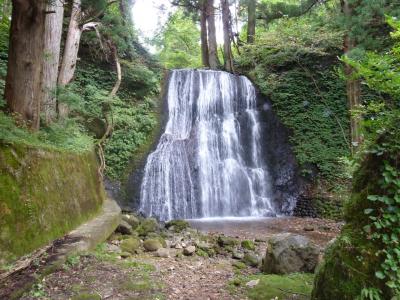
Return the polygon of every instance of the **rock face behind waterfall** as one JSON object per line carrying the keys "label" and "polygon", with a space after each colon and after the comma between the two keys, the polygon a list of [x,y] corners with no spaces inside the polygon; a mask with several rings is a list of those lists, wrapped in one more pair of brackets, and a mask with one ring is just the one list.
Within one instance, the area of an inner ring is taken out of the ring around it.
{"label": "rock face behind waterfall", "polygon": [[149,155],[143,174],[141,185],[139,209],[144,215],[156,217],[162,220],[189,218],[231,216],[270,216],[279,213],[290,213],[295,205],[299,192],[294,159],[287,141],[287,132],[272,112],[268,103],[259,99],[253,86],[247,78],[219,71],[193,70],[175,70],[170,73],[165,99],[168,109],[168,120],[165,126],[165,130],[155,150]]}

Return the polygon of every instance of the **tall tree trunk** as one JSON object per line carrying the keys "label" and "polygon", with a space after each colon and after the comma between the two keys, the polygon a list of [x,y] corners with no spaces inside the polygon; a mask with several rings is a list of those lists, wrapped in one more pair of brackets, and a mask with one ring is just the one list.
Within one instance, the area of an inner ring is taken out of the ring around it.
{"label": "tall tree trunk", "polygon": [[209,58],[209,48],[208,44],[207,25],[207,20],[206,7],[207,9],[206,2],[208,0],[201,0],[200,17],[201,37],[201,47],[202,59],[202,63],[204,67],[210,67]]}
{"label": "tall tree trunk", "polygon": [[[357,109],[361,104],[361,80],[352,78],[354,70],[350,65],[346,64],[345,63],[346,86],[347,97],[350,111]],[[351,126],[351,133],[352,149],[355,150],[359,146],[362,141],[361,133],[360,132],[361,122],[360,117],[356,116],[350,116]],[[352,38],[351,33],[347,33],[344,39],[344,54],[346,55],[350,53],[356,46],[356,41]],[[341,0],[342,11],[346,18],[352,18],[354,11],[354,6],[358,4],[349,4],[348,0]]]}
{"label": "tall tree trunk", "polygon": [[[68,31],[64,48],[64,52],[60,69],[58,79],[58,84],[62,87],[67,85],[73,78],[75,72],[78,56],[78,54],[81,36],[83,31],[83,27],[80,23],[81,12],[81,0],[73,0],[71,14]],[[69,110],[67,105],[63,103],[58,103],[58,113],[60,118],[64,118],[68,116]]]}
{"label": "tall tree trunk", "polygon": [[56,117],[56,93],[60,53],[62,32],[64,9],[63,3],[60,1],[47,5],[47,11],[52,12],[47,14],[46,19],[44,54],[43,76],[41,89],[42,93],[41,98],[42,101],[41,110],[45,118],[46,124],[50,124]]}
{"label": "tall tree trunk", "polygon": [[211,70],[212,69],[217,69],[220,64],[218,57],[217,42],[216,37],[215,16],[214,0],[207,0],[207,13],[208,35],[209,57],[209,62]]}
{"label": "tall tree trunk", "polygon": [[248,17],[247,36],[247,43],[251,44],[254,43],[255,37],[256,17],[256,0],[248,0]]}
{"label": "tall tree trunk", "polygon": [[46,7],[45,1],[25,0],[13,0],[12,16],[10,34],[10,41],[8,63],[8,71],[6,80],[5,93],[8,109],[24,121],[28,122],[30,127],[35,130],[39,129],[40,121],[40,106],[41,82],[43,66],[44,37],[45,31]]}
{"label": "tall tree trunk", "polygon": [[229,6],[229,0],[221,0],[222,16],[223,25],[224,41],[224,62],[225,70],[229,72],[234,72],[233,61],[232,50],[231,46],[232,40],[231,16]]}

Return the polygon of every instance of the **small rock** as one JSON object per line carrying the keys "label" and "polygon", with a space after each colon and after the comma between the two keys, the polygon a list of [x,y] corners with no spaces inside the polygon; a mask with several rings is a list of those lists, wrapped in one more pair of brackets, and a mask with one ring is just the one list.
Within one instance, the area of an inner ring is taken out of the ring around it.
{"label": "small rock", "polygon": [[185,256],[189,256],[193,255],[196,251],[196,247],[194,246],[189,246],[185,248],[184,247],[183,253]]}
{"label": "small rock", "polygon": [[144,240],[143,246],[146,251],[148,251],[152,252],[156,251],[161,248],[162,248],[162,245],[159,240],[155,239],[149,239],[145,241]]}
{"label": "small rock", "polygon": [[239,260],[244,258],[244,254],[238,251],[234,250],[232,253],[232,258],[236,259],[240,259]]}
{"label": "small rock", "polygon": [[246,253],[243,258],[242,261],[247,265],[251,267],[258,267],[260,263],[260,259],[259,258],[256,254],[252,253]]}
{"label": "small rock", "polygon": [[232,266],[240,270],[246,268],[246,264],[242,263],[244,262],[238,261],[234,261],[232,264]]}
{"label": "small rock", "polygon": [[107,244],[107,251],[114,252],[119,252],[121,251],[120,247],[116,244]]}
{"label": "small rock", "polygon": [[128,252],[134,254],[139,249],[140,245],[140,240],[136,238],[132,237],[122,241],[120,247],[123,252]]}
{"label": "small rock", "polygon": [[219,246],[223,247],[230,246],[235,246],[237,244],[237,240],[233,238],[224,236],[219,236],[217,241]]}
{"label": "small rock", "polygon": [[201,249],[205,251],[206,251],[212,248],[212,245],[208,243],[204,242],[196,242],[196,246]]}
{"label": "small rock", "polygon": [[130,235],[132,232],[132,226],[127,223],[126,221],[122,220],[121,220],[119,225],[118,226],[116,230],[117,233],[120,233],[124,235]]}
{"label": "small rock", "polygon": [[304,231],[310,232],[315,230],[313,226],[308,226],[310,225],[306,226],[302,229],[304,229]]}
{"label": "small rock", "polygon": [[178,249],[183,249],[183,247],[181,243],[178,242],[174,244],[173,247],[173,248]]}
{"label": "small rock", "polygon": [[256,238],[255,241],[257,243],[263,243],[267,241],[265,238]]}
{"label": "small rock", "polygon": [[165,226],[168,230],[175,232],[181,232],[185,230],[190,227],[189,223],[187,221],[183,220],[173,220],[166,223]]}
{"label": "small rock", "polygon": [[252,280],[246,283],[246,286],[250,288],[252,288],[258,285],[260,281],[259,279],[255,279],[257,280]]}
{"label": "small rock", "polygon": [[125,252],[121,252],[123,253],[120,253],[121,258],[125,259],[131,257],[131,253]]}
{"label": "small rock", "polygon": [[157,250],[156,255],[157,256],[163,258],[168,258],[170,257],[170,253],[168,249],[164,248],[161,248]]}
{"label": "small rock", "polygon": [[122,220],[128,223],[132,228],[132,229],[136,229],[139,225],[140,223],[139,219],[135,216],[131,214],[126,214],[122,215]]}
{"label": "small rock", "polygon": [[149,233],[156,232],[160,229],[160,227],[156,219],[152,218],[149,218],[142,221],[136,230],[140,236],[147,236]]}

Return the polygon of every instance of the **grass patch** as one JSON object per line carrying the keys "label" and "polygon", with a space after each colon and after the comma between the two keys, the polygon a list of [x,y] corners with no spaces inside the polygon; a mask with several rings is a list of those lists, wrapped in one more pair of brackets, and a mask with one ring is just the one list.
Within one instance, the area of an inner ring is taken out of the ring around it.
{"label": "grass patch", "polygon": [[[292,299],[305,300],[311,298],[311,293],[313,285],[314,274],[310,274],[296,273],[297,274],[281,275],[266,275],[238,276],[229,283],[229,289],[232,294],[241,294],[248,297],[249,299],[260,300],[266,300],[275,299],[279,300]],[[246,286],[246,283],[252,280],[260,280],[256,286],[252,288]]]}

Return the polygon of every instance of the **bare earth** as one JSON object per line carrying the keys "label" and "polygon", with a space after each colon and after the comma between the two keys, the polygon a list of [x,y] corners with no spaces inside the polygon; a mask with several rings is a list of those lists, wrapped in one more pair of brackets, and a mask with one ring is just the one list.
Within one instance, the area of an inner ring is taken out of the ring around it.
{"label": "bare earth", "polygon": [[[78,294],[86,293],[99,296],[99,298],[86,298],[90,299],[211,299],[215,300],[244,299],[243,296],[232,295],[227,288],[228,282],[233,279],[234,275],[233,259],[225,256],[217,256],[213,258],[205,258],[197,256],[189,257],[175,257],[175,249],[171,249],[171,258],[159,258],[147,252],[126,260],[117,256],[116,260],[105,259],[94,255],[86,255],[78,258],[78,261],[46,277],[42,283],[42,287],[36,287],[43,299],[84,299],[82,298],[72,298]],[[257,240],[257,252],[261,255],[265,253],[267,237],[277,233],[292,232],[307,236],[322,247],[329,241],[337,235],[342,224],[332,221],[317,219],[285,218],[267,218],[269,219],[234,220],[190,221],[192,227],[209,234],[223,234],[241,239],[248,239]],[[257,273],[257,269],[248,267],[240,272],[244,273]],[[38,299],[32,296],[34,291],[22,299]],[[305,226],[310,230],[314,231],[304,231]],[[108,245],[109,249],[112,253],[112,246]]]}

